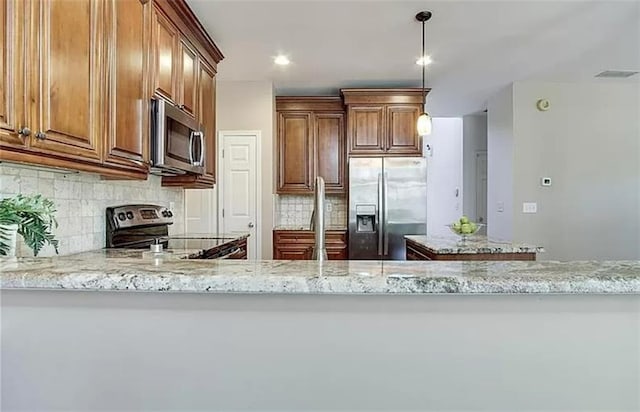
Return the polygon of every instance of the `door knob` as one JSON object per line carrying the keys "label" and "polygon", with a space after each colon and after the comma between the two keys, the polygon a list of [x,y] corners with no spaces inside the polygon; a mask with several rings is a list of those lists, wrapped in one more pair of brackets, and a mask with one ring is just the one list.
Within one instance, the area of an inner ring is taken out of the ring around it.
{"label": "door knob", "polygon": [[248,225],[249,228],[253,228],[254,226],[254,225],[251,221]]}
{"label": "door knob", "polygon": [[42,132],[38,132],[35,134],[35,138],[39,140],[45,140],[46,138],[46,134]]}
{"label": "door knob", "polygon": [[18,134],[23,136],[26,137],[30,136],[31,132],[31,130],[27,127],[22,127],[18,130]]}

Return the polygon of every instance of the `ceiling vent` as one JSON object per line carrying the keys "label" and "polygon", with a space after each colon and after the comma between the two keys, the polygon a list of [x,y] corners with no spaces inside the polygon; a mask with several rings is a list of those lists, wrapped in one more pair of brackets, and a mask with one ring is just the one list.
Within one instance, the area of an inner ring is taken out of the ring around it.
{"label": "ceiling vent", "polygon": [[630,77],[639,73],[640,72],[634,71],[628,71],[612,70],[608,70],[600,73],[595,76],[595,77],[606,78],[626,78]]}

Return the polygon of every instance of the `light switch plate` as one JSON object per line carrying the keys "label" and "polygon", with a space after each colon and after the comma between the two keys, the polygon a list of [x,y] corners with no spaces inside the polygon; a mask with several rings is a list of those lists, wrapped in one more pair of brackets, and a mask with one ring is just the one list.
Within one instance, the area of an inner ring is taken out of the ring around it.
{"label": "light switch plate", "polygon": [[535,202],[525,202],[523,203],[523,207],[522,209],[523,213],[537,213],[537,203]]}
{"label": "light switch plate", "polygon": [[541,186],[545,186],[546,187],[551,186],[551,178],[549,177],[542,177],[541,180]]}
{"label": "light switch plate", "polygon": [[497,211],[500,212],[504,212],[504,202],[500,201],[498,202],[497,203]]}

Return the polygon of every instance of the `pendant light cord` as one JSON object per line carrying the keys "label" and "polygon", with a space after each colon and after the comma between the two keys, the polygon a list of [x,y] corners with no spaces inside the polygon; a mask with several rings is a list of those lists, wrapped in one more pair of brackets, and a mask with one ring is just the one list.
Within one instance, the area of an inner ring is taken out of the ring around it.
{"label": "pendant light cord", "polygon": [[425,21],[422,21],[422,95],[423,111],[424,114],[425,110],[426,102],[425,85],[425,80],[426,58],[425,35]]}

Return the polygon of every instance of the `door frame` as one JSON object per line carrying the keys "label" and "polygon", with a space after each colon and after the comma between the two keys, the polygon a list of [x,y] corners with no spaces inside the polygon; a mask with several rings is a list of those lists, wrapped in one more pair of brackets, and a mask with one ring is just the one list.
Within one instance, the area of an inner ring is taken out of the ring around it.
{"label": "door frame", "polygon": [[218,184],[217,209],[217,226],[222,233],[226,230],[224,226],[224,220],[222,213],[224,206],[224,158],[223,153],[225,141],[233,136],[253,137],[255,141],[255,146],[256,188],[255,192],[256,200],[256,220],[255,224],[256,250],[255,258],[259,261],[262,257],[262,210],[261,206],[262,200],[262,188],[259,179],[261,172],[261,130],[220,130],[218,134],[217,168]]}

